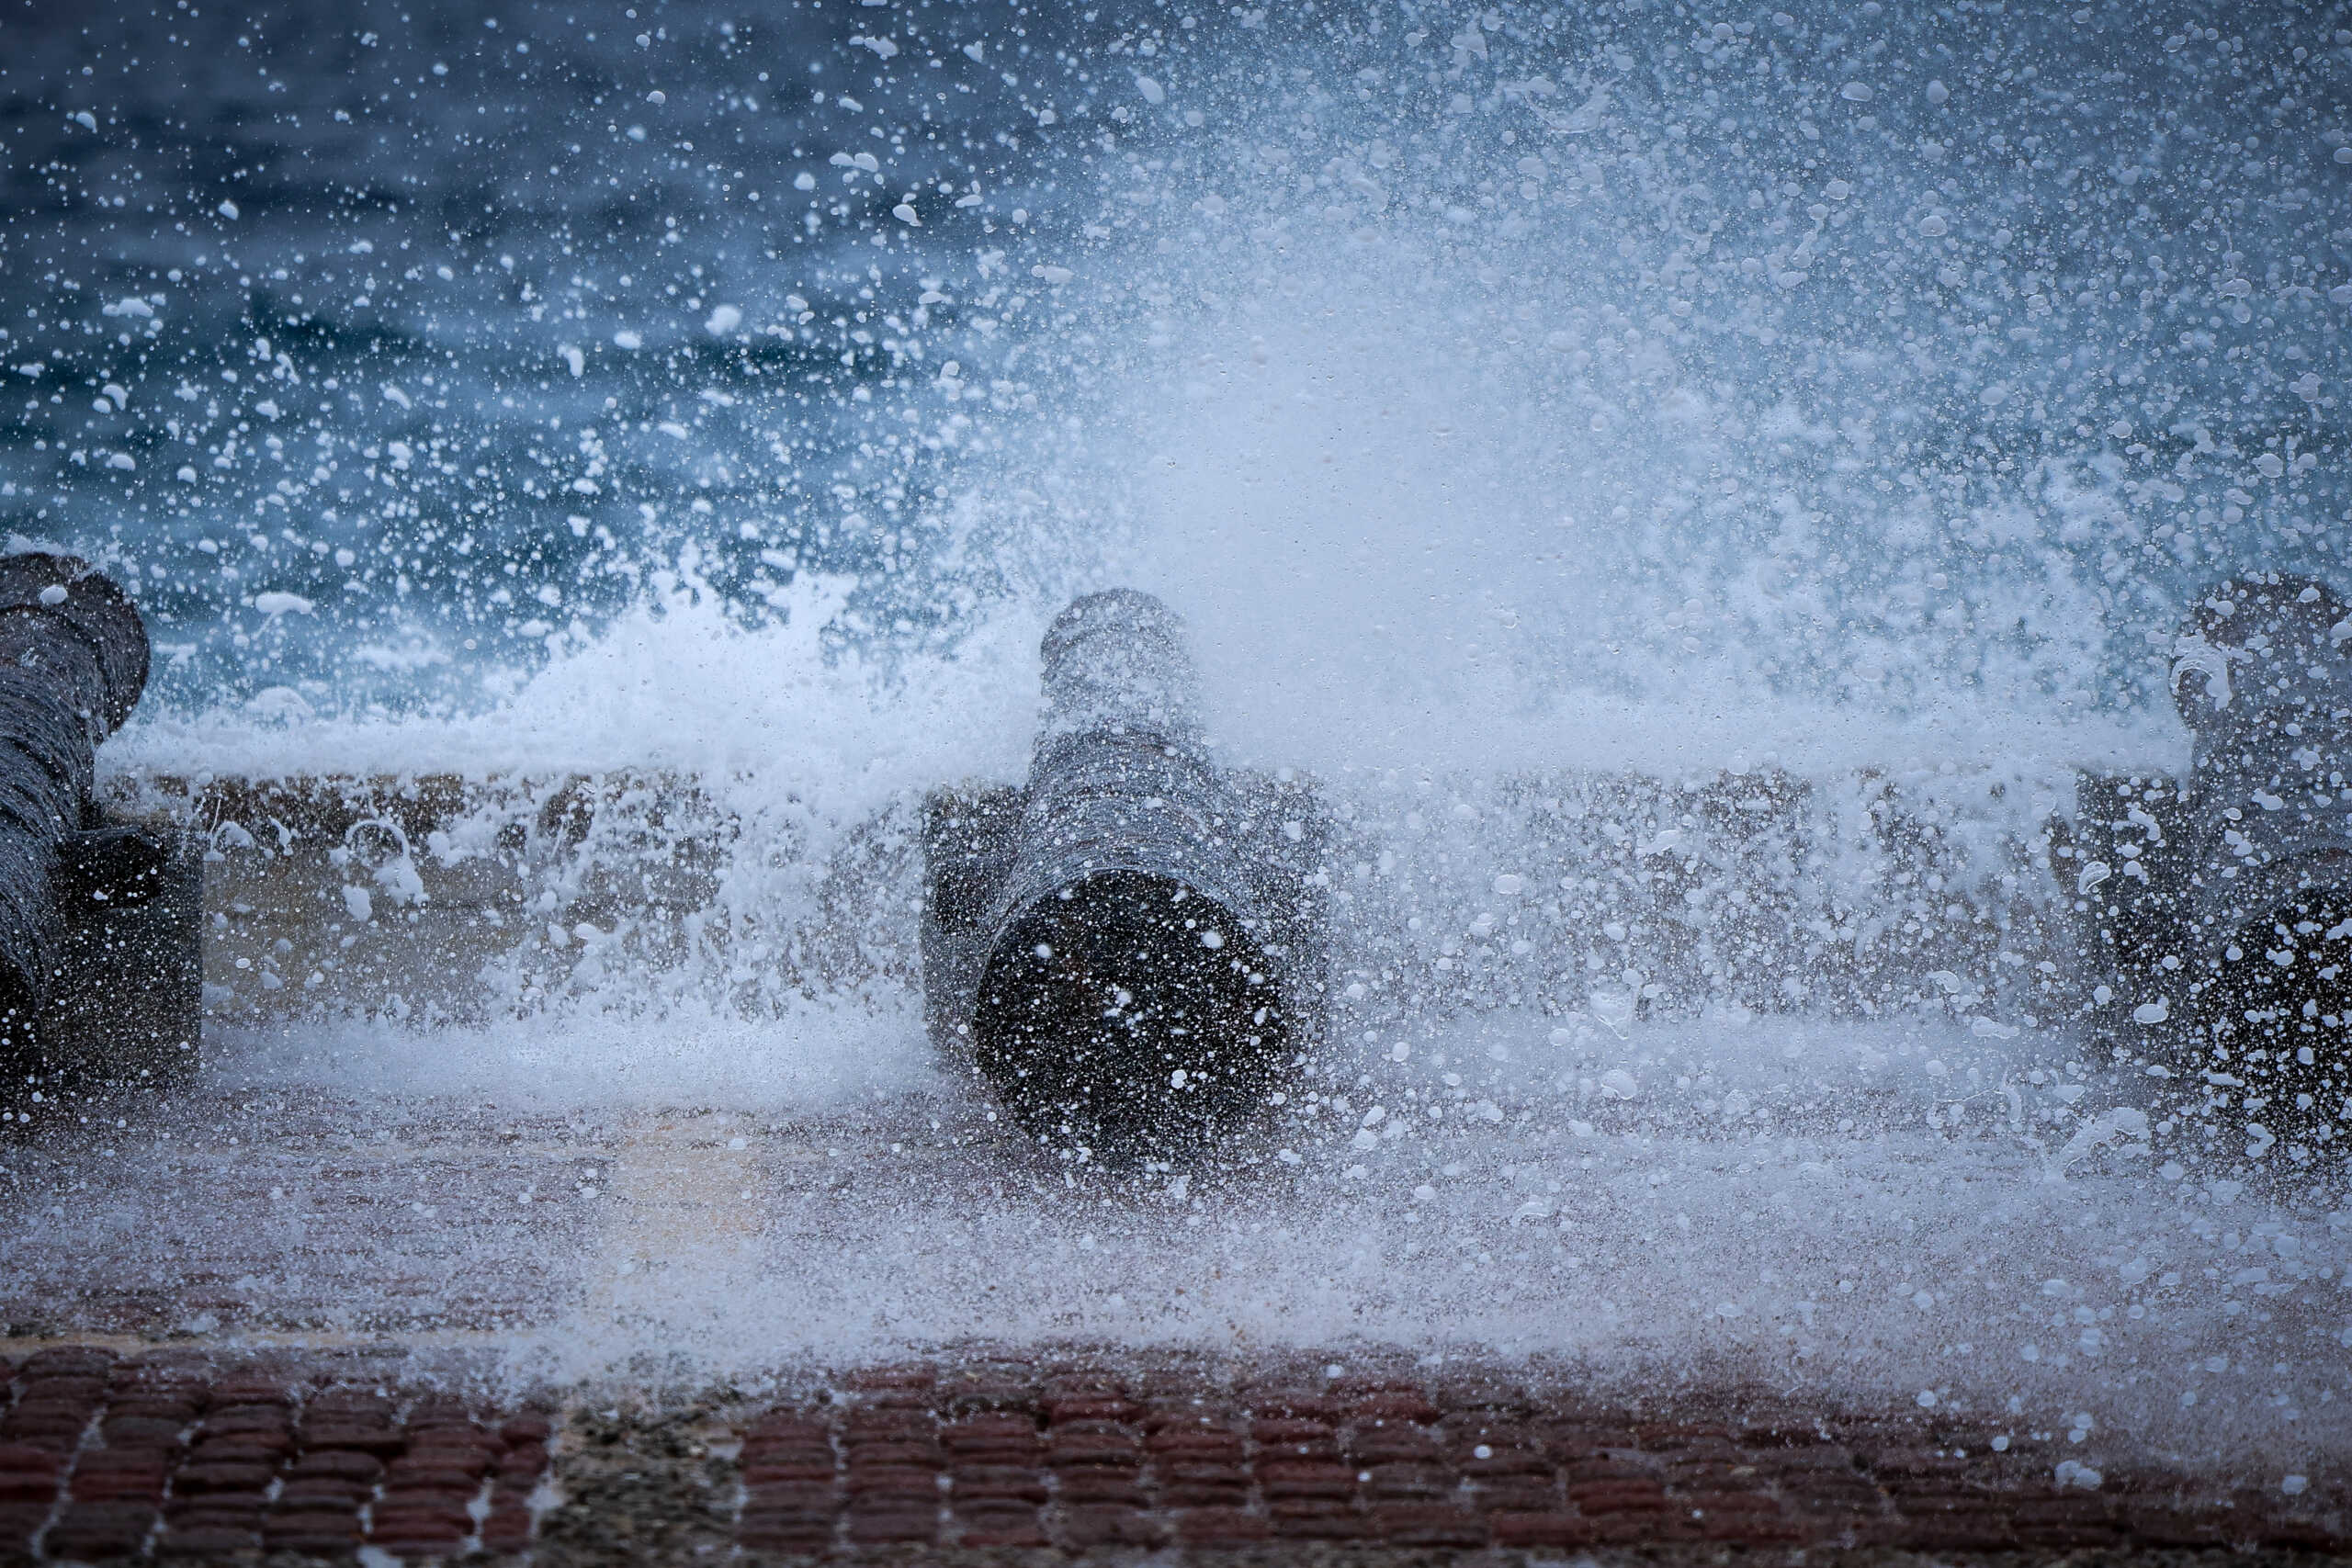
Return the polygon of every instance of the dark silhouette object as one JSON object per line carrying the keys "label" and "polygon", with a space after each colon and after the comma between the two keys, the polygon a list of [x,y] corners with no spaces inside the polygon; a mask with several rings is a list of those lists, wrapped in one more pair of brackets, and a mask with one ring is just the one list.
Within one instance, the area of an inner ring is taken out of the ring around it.
{"label": "dark silhouette object", "polygon": [[17,1106],[64,1076],[132,1081],[180,1069],[195,1056],[200,1004],[200,861],[175,835],[104,821],[94,796],[94,749],[127,718],[144,689],[149,644],[139,613],[120,588],[78,558],[27,552],[0,558],[0,1100]]}
{"label": "dark silhouette object", "polygon": [[2186,899],[2188,1002],[2222,1076],[2237,1077],[2240,1100],[2269,1099],[2265,1127],[2273,1134],[2352,1136],[2346,1101],[2352,1097],[2352,609],[2325,586],[2305,579],[2273,575],[2226,581],[2199,602],[2177,646],[2172,678],[2176,704],[2195,735],[2189,807],[2193,873]]}
{"label": "dark silhouette object", "polygon": [[1043,643],[1046,712],[1024,788],[941,792],[928,805],[924,961],[927,1010],[935,1040],[973,1063],[1024,1130],[1070,1159],[1174,1158],[1199,1153],[1249,1120],[1306,1042],[1320,999],[1320,907],[1313,876],[1321,831],[1307,787],[1212,765],[1199,728],[1193,671],[1178,618],[1153,597],[1119,589],[1078,599],[1055,620]]}
{"label": "dark silhouette object", "polygon": [[2194,739],[2188,782],[2085,780],[2077,817],[2093,840],[2063,847],[2058,867],[2100,972],[2114,978],[2093,1010],[2143,1068],[2176,1080],[2182,1115],[2260,1159],[2283,1142],[2291,1163],[2339,1162],[2352,1152],[2352,610],[2327,586],[2301,577],[2265,574],[2224,581],[2198,601],[2176,641],[2170,676],[2173,697]]}

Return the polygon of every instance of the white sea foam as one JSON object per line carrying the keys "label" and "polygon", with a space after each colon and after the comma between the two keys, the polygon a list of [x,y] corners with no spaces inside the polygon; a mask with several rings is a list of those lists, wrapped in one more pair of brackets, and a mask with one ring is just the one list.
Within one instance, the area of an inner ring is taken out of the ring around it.
{"label": "white sea foam", "polygon": [[247,710],[141,716],[106,746],[101,760],[116,773],[254,779],[446,773],[466,778],[661,769],[693,777],[747,803],[794,796],[818,803],[822,813],[851,821],[900,792],[967,773],[1015,776],[1025,765],[1026,738],[1036,710],[1035,625],[1015,618],[964,642],[951,658],[877,669],[842,638],[842,600],[853,583],[811,574],[797,579],[767,625],[749,630],[692,575],[666,574],[638,608],[582,637],[479,712],[461,716],[297,716],[258,725]]}

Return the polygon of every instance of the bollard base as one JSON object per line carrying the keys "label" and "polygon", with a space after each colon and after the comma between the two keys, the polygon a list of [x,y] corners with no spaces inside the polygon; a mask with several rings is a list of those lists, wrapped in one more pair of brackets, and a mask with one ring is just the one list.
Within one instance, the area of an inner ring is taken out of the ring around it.
{"label": "bollard base", "polygon": [[2352,1137],[2352,855],[2326,853],[2211,868],[2216,852],[2198,832],[2193,789],[2180,781],[2159,777],[2084,774],[2074,823],[2052,822],[2052,867],[2071,930],[2076,1017],[2144,1086],[2144,1107],[2162,1127],[2177,1121],[2209,1145],[2266,1158],[2276,1146],[2279,1168],[2292,1172],[2330,1158]]}
{"label": "bollard base", "polygon": [[183,1081],[195,1068],[199,1051],[202,1000],[203,843],[168,825],[113,824],[67,837],[61,848],[58,886],[64,934],[60,967],[36,1032],[45,1067],[90,1089],[133,1089]]}
{"label": "bollard base", "polygon": [[921,953],[925,1012],[929,1034],[951,1060],[968,1066],[970,1058],[970,1007],[989,957],[987,922],[991,905],[1016,852],[1018,829],[1026,803],[1026,790],[1017,787],[968,784],[934,791],[925,802],[922,834],[925,874]]}
{"label": "bollard base", "polygon": [[2352,878],[2343,886],[2314,886],[2245,926],[2226,948],[2198,1015],[2203,1020],[2213,1068],[2233,1077],[2249,1122],[2280,1142],[2325,1145],[2352,1133],[2346,1111],[2352,1105]]}

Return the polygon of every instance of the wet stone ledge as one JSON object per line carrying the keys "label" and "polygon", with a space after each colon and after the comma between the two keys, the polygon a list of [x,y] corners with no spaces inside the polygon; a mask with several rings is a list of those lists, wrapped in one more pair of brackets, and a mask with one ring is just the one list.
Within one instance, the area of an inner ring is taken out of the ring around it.
{"label": "wet stone ledge", "polygon": [[403,1559],[512,1556],[528,1550],[535,1529],[534,1500],[548,1478],[550,1421],[525,1410],[492,1411],[442,1395],[389,1390],[359,1368],[303,1357],[226,1360],[176,1348],[123,1353],[89,1346],[51,1346],[0,1362],[0,1564],[132,1561],[352,1560],[369,1548]]}
{"label": "wet stone ledge", "polygon": [[205,1010],[215,1022],[247,1025],[344,1017],[479,1022],[492,1007],[533,1001],[593,980],[606,961],[674,967],[686,945],[678,921],[707,906],[742,827],[689,779],[618,771],[614,773],[469,781],[450,775],[326,776],[257,781],[117,776],[105,784],[110,807],[124,817],[199,838],[206,867]]}
{"label": "wet stone ledge", "polygon": [[[2052,862],[2046,821],[2076,782],[1916,767],[1804,779],[1772,769],[1677,778],[1576,769],[1433,780],[1326,780],[1329,838],[1314,878],[1332,899],[1334,985],[1366,1025],[1422,1007],[1577,1006],[1592,987],[1627,987],[1643,1016],[1698,1015],[1710,1006],[1873,1015],[1894,1008],[2052,1019],[2079,1013],[2095,995],[2053,870],[2136,855],[2140,828],[2083,817],[2065,861]],[[838,830],[813,863],[801,804],[735,778],[621,770],[526,776],[318,774],[265,780],[124,773],[101,781],[110,811],[198,837],[205,858],[205,1008],[209,1021],[245,1028],[341,1019],[480,1023],[639,975],[683,975],[754,1017],[804,990],[919,985],[924,859],[918,804],[907,799]],[[1938,970],[1967,984],[1951,992],[1921,979]]]}

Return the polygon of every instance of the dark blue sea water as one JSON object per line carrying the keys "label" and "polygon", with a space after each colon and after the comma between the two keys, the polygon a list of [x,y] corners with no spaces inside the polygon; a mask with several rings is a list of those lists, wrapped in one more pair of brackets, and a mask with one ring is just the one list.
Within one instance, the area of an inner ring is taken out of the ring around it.
{"label": "dark blue sea water", "polygon": [[10,4],[0,15],[0,519],[136,576],[169,655],[158,690],[173,706],[334,714],[479,710],[662,583],[687,582],[756,624],[799,573],[855,575],[830,639],[887,660],[951,651],[976,623],[1114,575],[1152,582],[1243,656],[1274,657],[1266,627],[1301,627],[1381,683],[1498,678],[1524,709],[1580,691],[1809,702],[1895,714],[1955,704],[2132,721],[2161,689],[2161,641],[2207,577],[2252,566],[2346,576],[2346,327],[2352,319],[2352,16],[2292,6],[1245,6],[891,4]]}

